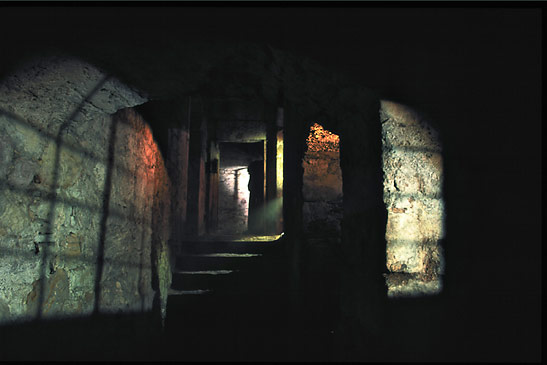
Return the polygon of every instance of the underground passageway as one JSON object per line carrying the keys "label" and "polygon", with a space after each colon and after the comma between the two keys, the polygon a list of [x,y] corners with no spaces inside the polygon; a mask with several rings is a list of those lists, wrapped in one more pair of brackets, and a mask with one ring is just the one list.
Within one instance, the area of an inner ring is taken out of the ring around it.
{"label": "underground passageway", "polygon": [[0,59],[0,360],[297,361],[539,361],[541,357],[540,121],[540,12],[535,8],[434,9],[209,7],[2,7],[5,54]]}

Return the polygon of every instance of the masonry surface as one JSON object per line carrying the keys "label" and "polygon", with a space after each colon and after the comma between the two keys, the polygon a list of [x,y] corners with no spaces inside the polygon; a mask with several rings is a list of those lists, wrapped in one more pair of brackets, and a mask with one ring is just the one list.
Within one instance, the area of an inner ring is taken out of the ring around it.
{"label": "masonry surface", "polygon": [[[2,165],[1,218],[2,246],[0,290],[3,310],[0,318],[1,322],[26,321],[37,317],[52,318],[88,315],[94,312],[126,312],[151,311],[156,294],[161,299],[164,313],[170,280],[167,246],[169,198],[170,187],[163,160],[149,126],[131,107],[146,102],[145,98],[89,64],[74,59],[54,58],[41,60],[24,68],[3,82],[0,88],[0,127],[2,138]],[[153,280],[159,282],[159,286],[152,288]]]}
{"label": "masonry surface", "polygon": [[30,8],[2,7],[3,53],[0,62],[0,359],[21,360],[368,361],[537,361],[541,359],[541,11],[532,7],[495,9],[262,8],[127,7],[123,8],[76,7]]}

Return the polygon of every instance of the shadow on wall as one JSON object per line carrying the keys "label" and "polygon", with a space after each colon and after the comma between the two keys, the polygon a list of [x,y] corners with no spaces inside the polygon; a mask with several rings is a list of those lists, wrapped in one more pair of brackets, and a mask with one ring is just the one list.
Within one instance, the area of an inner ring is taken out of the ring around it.
{"label": "shadow on wall", "polygon": [[0,203],[0,325],[15,324],[31,320],[73,318],[93,314],[119,312],[164,312],[170,275],[167,247],[169,207],[169,183],[162,158],[150,129],[133,109],[116,110],[146,101],[132,91],[87,64],[72,60],[50,60],[35,65],[0,84]]}

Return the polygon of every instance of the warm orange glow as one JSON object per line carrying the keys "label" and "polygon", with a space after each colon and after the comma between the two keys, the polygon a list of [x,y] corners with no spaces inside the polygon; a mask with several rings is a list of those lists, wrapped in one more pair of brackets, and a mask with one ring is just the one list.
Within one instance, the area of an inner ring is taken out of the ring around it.
{"label": "warm orange glow", "polygon": [[143,162],[146,168],[145,170],[145,176],[147,181],[152,181],[154,178],[158,157],[159,151],[157,146],[154,141],[152,132],[147,125],[141,133],[143,146]]}
{"label": "warm orange glow", "polygon": [[276,198],[282,198],[283,194],[283,147],[284,149],[283,140],[283,131],[278,131],[277,135],[276,152],[276,179],[277,185]]}
{"label": "warm orange glow", "polygon": [[320,151],[339,152],[339,144],[340,140],[339,136],[330,132],[317,123],[316,123],[310,127],[310,133],[307,140],[308,151]]}

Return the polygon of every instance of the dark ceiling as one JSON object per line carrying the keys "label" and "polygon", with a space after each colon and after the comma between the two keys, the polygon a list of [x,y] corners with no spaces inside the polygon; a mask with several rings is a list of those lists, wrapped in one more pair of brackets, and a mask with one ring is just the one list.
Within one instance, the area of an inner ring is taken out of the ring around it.
{"label": "dark ceiling", "polygon": [[[127,44],[146,53],[156,53],[159,60],[177,56],[169,48],[184,41],[247,41],[270,44],[274,47],[317,60],[327,68],[341,72],[379,93],[381,97],[409,104],[425,112],[442,125],[447,125],[453,138],[468,139],[466,144],[487,153],[494,145],[485,142],[485,136],[495,141],[496,153],[513,154],[517,145],[528,154],[540,154],[541,56],[541,8],[511,7],[464,8],[460,2],[457,8],[377,8],[362,2],[348,3],[356,7],[340,7],[333,3],[296,7],[287,2],[275,7],[222,6],[219,2],[213,6],[189,7],[184,2],[168,3],[159,6],[140,6],[125,6],[81,6],[17,7],[0,5],[3,19],[0,25],[4,50],[0,63],[3,74],[19,64],[22,55],[38,55],[44,47],[92,49],[95,54],[103,47]],[[527,128],[513,128],[514,123],[526,124]]]}
{"label": "dark ceiling", "polygon": [[452,89],[465,90],[470,88],[469,81],[504,84],[503,79],[509,82],[536,76],[540,66],[540,36],[541,18],[537,9],[468,8],[376,8],[360,6],[352,8],[321,6],[313,7],[190,7],[186,6],[92,7],[26,7],[18,9],[3,7],[3,34],[9,34],[16,46],[24,49],[48,43],[101,41],[114,38],[121,42],[134,43],[146,48],[159,42],[166,44],[183,40],[248,41],[264,43],[318,60],[326,66],[349,73],[357,80],[391,98],[427,103],[431,97],[428,93],[450,97]]}

